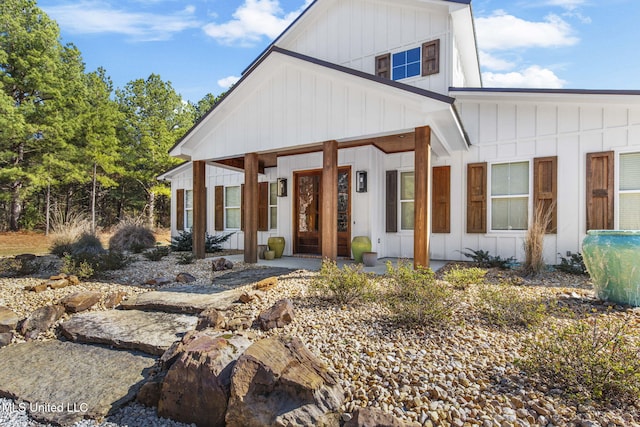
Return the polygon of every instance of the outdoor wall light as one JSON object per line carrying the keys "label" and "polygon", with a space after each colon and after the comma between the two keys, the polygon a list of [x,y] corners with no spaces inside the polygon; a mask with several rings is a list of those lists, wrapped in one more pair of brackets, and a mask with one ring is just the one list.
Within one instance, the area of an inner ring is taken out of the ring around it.
{"label": "outdoor wall light", "polygon": [[361,193],[367,192],[367,172],[365,171],[357,171],[356,174],[356,192]]}
{"label": "outdoor wall light", "polygon": [[287,179],[285,178],[278,178],[277,181],[277,196],[280,197],[286,197],[287,195]]}

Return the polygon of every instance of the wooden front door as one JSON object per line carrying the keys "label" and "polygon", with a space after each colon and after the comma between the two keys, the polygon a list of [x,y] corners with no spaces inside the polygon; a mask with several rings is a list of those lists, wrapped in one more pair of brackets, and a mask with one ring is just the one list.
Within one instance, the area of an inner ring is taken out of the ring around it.
{"label": "wooden front door", "polygon": [[[294,253],[301,254],[321,254],[321,199],[322,189],[321,180],[322,170],[294,172],[294,194],[295,198],[294,237]],[[350,179],[351,174],[350,167],[339,168],[338,177],[338,219],[335,232],[338,236],[338,256],[350,257],[350,194],[351,190]]]}

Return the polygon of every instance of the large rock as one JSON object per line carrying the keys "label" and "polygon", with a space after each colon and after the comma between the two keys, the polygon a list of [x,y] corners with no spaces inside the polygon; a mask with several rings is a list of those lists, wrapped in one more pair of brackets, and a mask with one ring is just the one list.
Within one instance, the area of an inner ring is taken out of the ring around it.
{"label": "large rock", "polygon": [[154,310],[175,313],[199,314],[206,309],[213,308],[224,311],[227,310],[236,304],[243,291],[236,289],[220,292],[210,292],[212,293],[200,292],[202,287],[195,287],[193,288],[187,288],[183,291],[153,291],[139,294],[121,303],[121,307],[125,309]]}
{"label": "large rock", "polygon": [[102,296],[101,292],[93,291],[89,291],[85,292],[77,292],[66,296],[60,300],[60,304],[64,306],[67,312],[72,313],[76,313],[87,310],[92,307],[96,304],[101,300]]}
{"label": "large rock", "polygon": [[229,394],[231,372],[236,360],[251,343],[245,338],[237,335],[227,339],[211,331],[188,333],[183,340],[179,356],[169,369],[162,384],[160,399],[158,403],[158,412],[160,416],[187,423],[195,423],[198,427],[225,426],[225,416]]}
{"label": "large rock", "polygon": [[420,424],[416,422],[404,421],[375,408],[368,407],[366,408],[359,408],[355,410],[351,419],[344,424],[344,427],[420,427]]}
{"label": "large rock", "polygon": [[10,331],[15,330],[17,325],[20,320],[19,316],[13,311],[6,307],[0,306],[0,333],[6,333]]}
{"label": "large rock", "polygon": [[325,365],[303,345],[299,338],[276,337],[262,340],[251,345],[238,360],[233,370],[231,382],[231,394],[226,417],[227,427],[251,427],[279,425],[294,426],[339,426],[338,411],[344,399],[344,393],[335,374],[329,372]]}
{"label": "large rock", "polygon": [[65,312],[65,308],[60,305],[50,305],[36,309],[32,314],[20,324],[18,332],[27,338],[30,339],[37,337],[41,333],[47,330],[60,319]]}
{"label": "large rock", "polygon": [[258,319],[261,329],[266,330],[284,326],[292,322],[294,317],[294,312],[293,305],[289,299],[284,299],[278,301],[270,308],[260,313]]}
{"label": "large rock", "polygon": [[68,425],[85,418],[102,418],[113,412],[133,399],[148,370],[155,364],[155,358],[96,346],[57,341],[32,341],[0,348],[0,395],[32,403],[26,406],[36,419],[47,422]]}
{"label": "large rock", "polygon": [[214,308],[209,308],[200,313],[198,317],[198,322],[196,326],[196,330],[203,330],[209,328],[217,330],[222,329],[224,326],[226,321],[225,316],[221,312]]}
{"label": "large rock", "polygon": [[224,258],[217,258],[212,261],[212,270],[213,272],[222,271],[233,269],[233,262]]}
{"label": "large rock", "polygon": [[146,312],[135,310],[112,310],[106,311],[83,313],[74,316],[61,324],[62,332],[66,337],[75,341],[91,343],[107,344],[117,348],[137,350],[154,355],[162,355],[174,342],[179,340],[187,332],[194,329],[198,319],[194,316],[159,312]]}
{"label": "large rock", "polygon": [[4,333],[0,333],[0,347],[3,347],[8,345],[12,342],[13,336],[13,332],[2,332]]}

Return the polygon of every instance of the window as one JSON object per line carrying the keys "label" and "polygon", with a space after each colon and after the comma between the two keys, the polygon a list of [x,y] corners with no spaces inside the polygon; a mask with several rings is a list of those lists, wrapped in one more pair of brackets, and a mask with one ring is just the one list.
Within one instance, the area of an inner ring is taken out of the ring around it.
{"label": "window", "polygon": [[241,229],[241,186],[225,187],[225,228],[230,229]]}
{"label": "window", "polygon": [[400,175],[400,203],[401,225],[401,230],[414,230],[415,214],[414,204],[415,194],[415,176],[414,172],[402,172]]}
{"label": "window", "polygon": [[269,184],[269,229],[277,229],[277,182],[273,182]]}
{"label": "window", "polygon": [[393,66],[392,71],[392,76],[393,80],[398,80],[421,75],[421,48],[417,47],[409,50],[393,54],[392,57]]}
{"label": "window", "polygon": [[640,153],[620,154],[619,200],[619,228],[628,230],[630,229],[635,230],[640,229],[640,215],[637,214],[640,212]]}
{"label": "window", "polygon": [[184,195],[184,201],[185,221],[184,225],[186,229],[191,229],[193,225],[193,190],[185,190]]}
{"label": "window", "polygon": [[494,164],[491,168],[491,222],[492,230],[526,230],[528,226],[529,180],[529,162],[518,162],[516,163]]}

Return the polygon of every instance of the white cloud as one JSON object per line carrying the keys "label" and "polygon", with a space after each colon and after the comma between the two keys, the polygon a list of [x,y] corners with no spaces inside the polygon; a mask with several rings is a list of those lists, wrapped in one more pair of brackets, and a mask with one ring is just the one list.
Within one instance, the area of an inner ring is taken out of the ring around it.
{"label": "white cloud", "polygon": [[573,35],[573,31],[570,25],[560,17],[552,14],[547,16],[543,22],[532,22],[508,14],[503,11],[496,11],[492,16],[477,18],[476,23],[477,36],[480,49],[485,51],[500,50],[506,50],[518,48],[571,46],[579,42],[578,38]]}
{"label": "white cloud", "polygon": [[482,73],[483,83],[485,87],[523,88],[562,88],[567,82],[562,80],[551,70],[534,65],[527,68],[521,71],[505,73],[500,73],[486,72]]}
{"label": "white cloud", "polygon": [[572,10],[586,3],[586,0],[549,0],[545,3],[548,5],[555,6],[559,6],[567,9]]}
{"label": "white cloud", "polygon": [[512,62],[499,58],[488,52],[483,51],[479,51],[480,62],[483,68],[496,71],[506,71],[515,68],[516,64]]}
{"label": "white cloud", "polygon": [[191,6],[173,14],[163,15],[151,13],[131,12],[121,9],[117,9],[108,4],[97,1],[82,1],[78,3],[72,3],[44,8],[47,13],[56,20],[61,27],[73,33],[80,34],[112,33],[126,35],[137,41],[150,41],[167,40],[174,34],[190,28],[198,28],[201,24],[194,17],[195,8]]}
{"label": "white cloud", "polygon": [[287,13],[282,10],[279,0],[247,0],[234,12],[233,19],[224,23],[209,23],[203,28],[206,34],[224,44],[237,44],[249,46],[259,41],[265,36],[271,39],[276,37],[299,16],[302,12],[313,0],[305,0],[304,4],[297,10]]}
{"label": "white cloud", "polygon": [[234,76],[229,76],[224,78],[217,81],[218,85],[223,88],[226,89],[230,88],[232,86],[240,80],[240,77]]}

